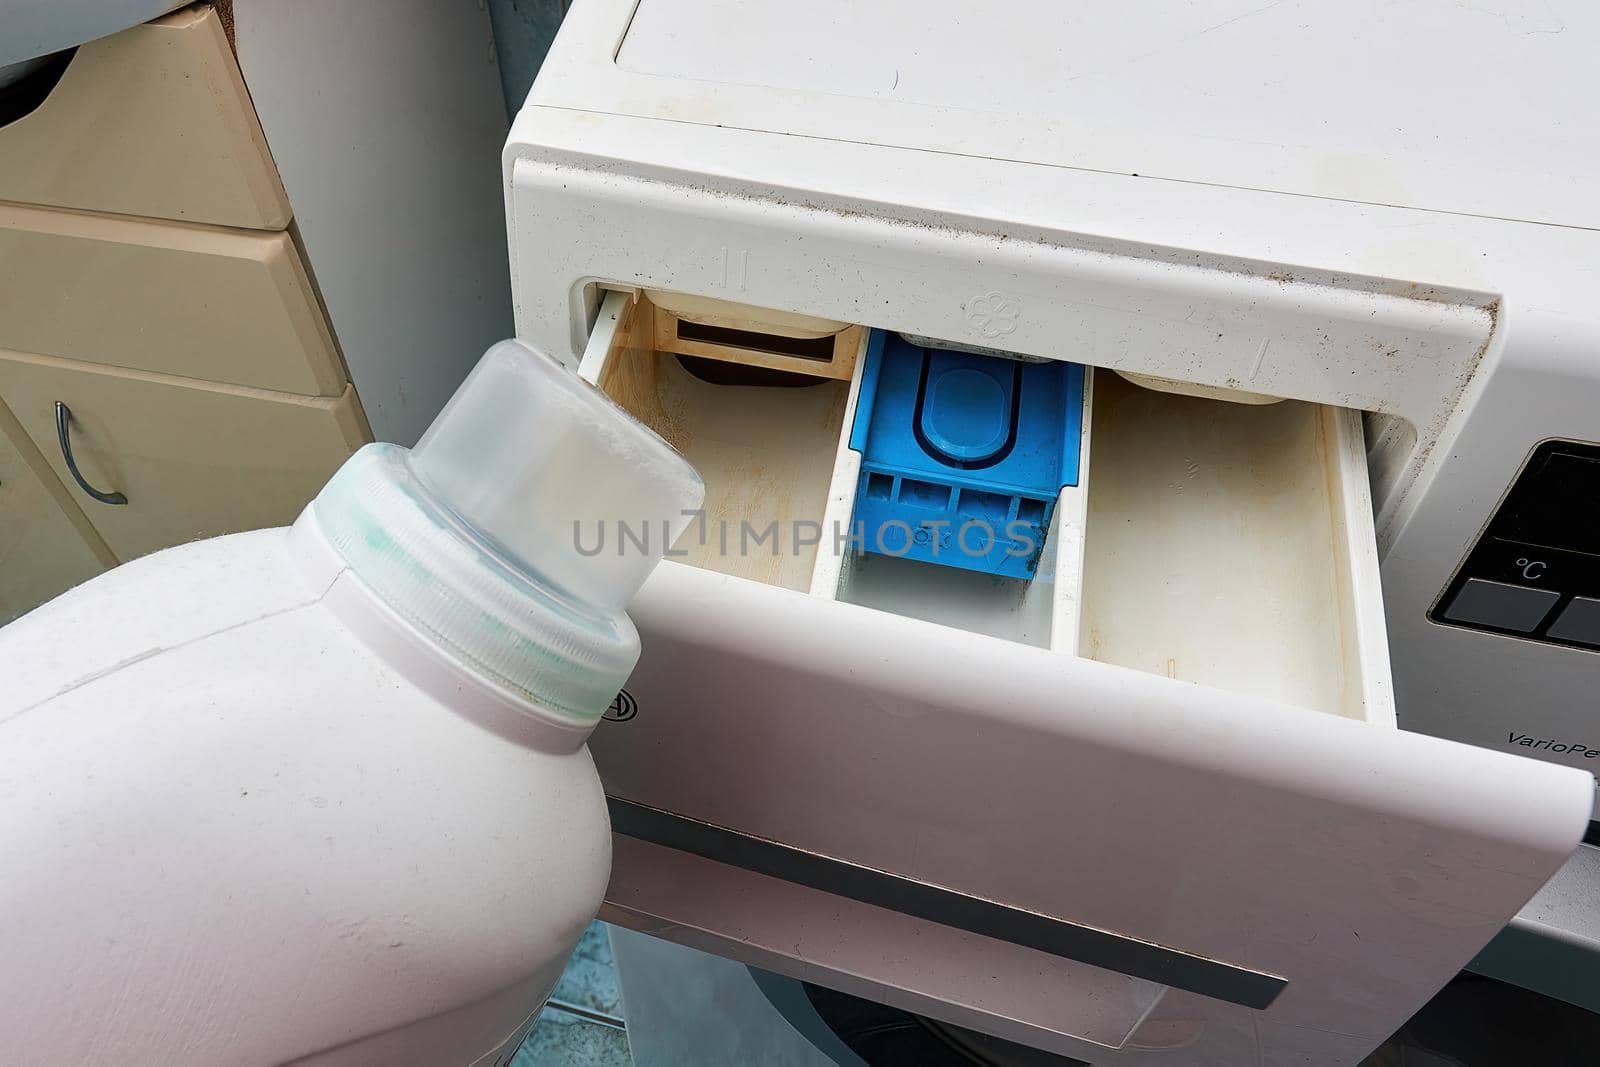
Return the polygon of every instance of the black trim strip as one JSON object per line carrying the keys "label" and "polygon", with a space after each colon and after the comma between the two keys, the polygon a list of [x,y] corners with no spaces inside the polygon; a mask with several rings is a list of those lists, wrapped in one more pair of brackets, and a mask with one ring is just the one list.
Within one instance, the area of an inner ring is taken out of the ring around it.
{"label": "black trim strip", "polygon": [[835,858],[824,856],[608,795],[612,828],[616,833],[806,887],[1057,956],[1258,1010],[1267,1008],[1288,983],[1283,978],[1046,915],[1019,909]]}

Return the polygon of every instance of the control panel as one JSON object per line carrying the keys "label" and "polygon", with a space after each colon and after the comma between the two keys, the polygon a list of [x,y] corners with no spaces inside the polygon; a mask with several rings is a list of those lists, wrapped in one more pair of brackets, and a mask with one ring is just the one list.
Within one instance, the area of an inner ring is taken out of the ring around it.
{"label": "control panel", "polygon": [[1536,448],[1462,566],[1429,615],[1432,621],[1577,647],[1600,649],[1600,446],[1562,441],[1546,441]]}

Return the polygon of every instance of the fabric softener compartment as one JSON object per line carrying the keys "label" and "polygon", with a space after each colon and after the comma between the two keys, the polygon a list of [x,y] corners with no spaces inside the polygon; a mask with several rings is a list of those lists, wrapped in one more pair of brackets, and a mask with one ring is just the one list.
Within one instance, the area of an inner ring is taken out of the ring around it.
{"label": "fabric softener compartment", "polygon": [[898,335],[875,330],[869,347],[849,446],[863,456],[853,516],[862,551],[1031,581],[1037,570],[1061,488],[1078,484],[1084,367],[1067,362],[1038,362],[919,346]]}

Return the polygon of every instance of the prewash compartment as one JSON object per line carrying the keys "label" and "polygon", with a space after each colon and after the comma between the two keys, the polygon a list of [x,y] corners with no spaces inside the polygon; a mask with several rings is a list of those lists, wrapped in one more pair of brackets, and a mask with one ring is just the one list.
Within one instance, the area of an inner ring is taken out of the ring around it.
{"label": "prewash compartment", "polygon": [[810,588],[819,547],[827,536],[822,522],[852,384],[849,380],[864,330],[846,326],[808,351],[838,352],[826,359],[795,356],[787,333],[770,333],[766,324],[717,315],[714,311],[739,306],[684,299],[670,308],[658,308],[646,294],[608,293],[579,371],[620,405],[657,432],[697,468],[707,484],[702,521],[693,521],[674,547],[671,558],[689,565],[800,591]]}

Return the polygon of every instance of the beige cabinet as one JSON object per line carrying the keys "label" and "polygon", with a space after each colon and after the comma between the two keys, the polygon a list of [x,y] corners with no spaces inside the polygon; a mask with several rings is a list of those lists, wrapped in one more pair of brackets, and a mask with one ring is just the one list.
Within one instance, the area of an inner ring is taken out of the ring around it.
{"label": "beige cabinet", "polygon": [[[374,436],[368,412],[386,440],[412,444],[487,346],[512,332],[499,170],[506,118],[482,7],[417,0],[222,0],[195,4],[50,57],[0,100],[0,622],[104,568],[188,540],[291,522],[343,460]],[[70,411],[65,449],[56,432],[56,404]]]}
{"label": "beige cabinet", "polygon": [[292,238],[287,232],[242,231],[0,203],[0,349],[62,357],[202,379],[312,395],[339,396],[347,382],[333,338]]}
{"label": "beige cabinet", "polygon": [[[123,561],[187,540],[289,523],[341,463],[369,436],[350,387],[333,398],[276,393],[13,353],[0,353],[0,395],[110,550]],[[103,504],[84,491],[69,467],[68,450],[84,482],[103,493],[123,493],[126,504]],[[64,403],[70,413],[67,446],[63,448],[56,425],[56,402]]]}
{"label": "beige cabinet", "polygon": [[37,109],[0,129],[0,200],[249,228],[283,229],[290,220],[289,205],[218,16],[209,6],[195,6],[80,47],[59,82]]}
{"label": "beige cabinet", "polygon": [[106,545],[96,534],[52,474],[37,448],[5,407],[0,404],[0,626],[116,562]]}
{"label": "beige cabinet", "polygon": [[291,522],[329,476],[371,434],[291,223],[289,204],[220,19],[211,6],[198,5],[79,47],[35,108],[0,125],[0,622],[15,616],[108,567],[189,540]]}

